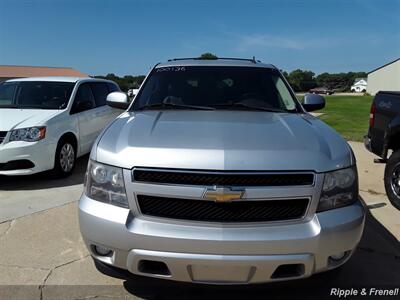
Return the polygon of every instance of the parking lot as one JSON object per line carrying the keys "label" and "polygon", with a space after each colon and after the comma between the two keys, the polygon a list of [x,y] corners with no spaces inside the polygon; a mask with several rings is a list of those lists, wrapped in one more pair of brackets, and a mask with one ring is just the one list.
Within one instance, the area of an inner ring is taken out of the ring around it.
{"label": "parking lot", "polygon": [[386,197],[383,185],[383,175],[384,165],[374,164],[372,155],[366,151],[361,143],[350,143],[357,156],[359,170],[361,195],[370,210],[364,235],[357,251],[351,259],[340,271],[322,274],[304,280],[275,284],[258,285],[250,289],[245,286],[224,287],[214,286],[201,286],[175,283],[136,277],[126,281],[106,276],[97,271],[82,241],[79,231],[77,212],[77,201],[82,191],[82,183],[88,157],[80,158],[73,176],[66,179],[49,179],[47,174],[24,177],[0,177],[0,299],[7,299],[11,294],[15,298],[26,298],[49,299],[66,298],[73,299],[104,298],[111,299],[142,298],[189,298],[196,298],[217,297],[223,299],[247,298],[251,293],[251,298],[265,298],[265,294],[281,299],[284,295],[291,299],[294,294],[321,297],[329,295],[330,287],[346,287],[395,286],[400,282],[400,212],[393,208]]}

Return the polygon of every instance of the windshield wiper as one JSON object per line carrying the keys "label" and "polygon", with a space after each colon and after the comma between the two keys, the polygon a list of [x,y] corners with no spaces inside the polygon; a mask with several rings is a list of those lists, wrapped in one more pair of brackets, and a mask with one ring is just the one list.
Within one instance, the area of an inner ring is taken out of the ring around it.
{"label": "windshield wiper", "polygon": [[0,108],[19,108],[19,106],[15,104],[7,104],[3,105],[0,105]]}
{"label": "windshield wiper", "polygon": [[26,106],[21,105],[17,108],[24,109],[47,109],[40,105],[24,105]]}
{"label": "windshield wiper", "polygon": [[215,110],[215,108],[206,106],[199,106],[180,104],[168,102],[158,102],[160,103],[156,103],[144,105],[138,108],[138,110],[150,109],[167,108],[176,108],[187,109],[206,110]]}
{"label": "windshield wiper", "polygon": [[276,112],[280,113],[284,112],[288,112],[287,110],[277,109],[264,107],[256,106],[249,105],[241,102],[235,102],[231,103],[228,103],[216,104],[212,106],[219,107],[239,107],[246,108],[252,110],[264,111],[271,112]]}
{"label": "windshield wiper", "polygon": [[54,108],[44,107],[40,105],[21,105],[13,104],[10,104],[6,105],[0,105],[0,108],[7,108],[24,109],[56,109],[58,108]]}

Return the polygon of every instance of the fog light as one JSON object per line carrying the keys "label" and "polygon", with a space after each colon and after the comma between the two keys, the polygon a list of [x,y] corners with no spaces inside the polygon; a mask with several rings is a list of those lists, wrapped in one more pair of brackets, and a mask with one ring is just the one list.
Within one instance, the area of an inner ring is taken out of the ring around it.
{"label": "fog light", "polygon": [[344,252],[340,252],[342,253],[339,253],[335,255],[331,255],[330,257],[332,260],[336,260],[336,261],[340,260],[344,259],[342,258],[347,254]]}
{"label": "fog light", "polygon": [[108,248],[100,246],[94,246],[94,249],[97,254],[101,256],[107,256],[111,254],[112,252],[112,250]]}
{"label": "fog light", "polygon": [[340,252],[342,253],[337,253],[336,255],[332,255],[331,254],[330,259],[334,261],[339,261],[343,259],[346,255],[346,253],[344,252]]}

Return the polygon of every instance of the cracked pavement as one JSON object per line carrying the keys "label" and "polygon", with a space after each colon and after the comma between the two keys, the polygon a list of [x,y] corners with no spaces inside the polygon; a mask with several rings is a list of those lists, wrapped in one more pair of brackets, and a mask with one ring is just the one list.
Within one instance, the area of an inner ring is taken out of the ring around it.
{"label": "cracked pavement", "polygon": [[[70,293],[69,288],[57,289],[50,289],[51,296],[46,296],[48,286],[72,285],[87,286],[99,292],[94,286],[98,286],[106,292],[106,287],[112,285],[120,286],[119,292],[123,292],[122,281],[103,275],[96,270],[80,236],[77,213],[77,202],[75,202],[41,212],[0,224],[0,273],[0,300],[7,292],[6,285],[12,290],[18,285],[31,285],[31,288],[20,288],[20,292],[25,291],[30,296],[24,299],[56,299],[54,293]],[[86,297],[87,289],[80,289],[85,291],[85,295],[76,294],[76,297]],[[32,297],[31,291],[37,289],[37,297]],[[95,292],[92,297],[99,296]]]}
{"label": "cracked pavement", "polygon": [[[336,277],[332,278],[331,274],[322,274],[303,280],[271,285],[258,285],[250,290],[246,287],[208,287],[174,283],[137,277],[127,281],[106,276],[97,271],[80,236],[77,212],[77,200],[82,189],[82,180],[87,158],[80,159],[80,165],[71,179],[53,181],[43,177],[0,177],[0,299],[120,299],[157,298],[161,295],[166,298],[225,298],[230,299],[250,297],[252,298],[276,291],[299,289],[299,293],[316,285],[323,287],[334,286],[396,284],[400,283],[400,211],[393,208],[386,197],[383,185],[383,176],[384,164],[373,164],[373,155],[367,152],[361,143],[350,143],[357,157],[360,182],[360,193],[367,205],[371,207],[364,236],[357,251]],[[16,202],[21,211],[16,211],[12,207],[12,201]],[[35,201],[40,203],[33,203],[30,195],[34,196]]]}

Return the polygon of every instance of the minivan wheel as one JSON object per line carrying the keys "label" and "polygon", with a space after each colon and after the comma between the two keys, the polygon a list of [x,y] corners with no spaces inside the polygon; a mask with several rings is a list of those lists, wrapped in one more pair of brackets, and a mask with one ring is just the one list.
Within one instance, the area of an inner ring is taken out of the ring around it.
{"label": "minivan wheel", "polygon": [[55,157],[54,167],[53,172],[57,178],[62,178],[71,175],[75,167],[76,161],[76,148],[73,142],[67,139],[63,139],[65,140],[60,140],[57,146]]}
{"label": "minivan wheel", "polygon": [[387,162],[385,169],[385,174],[384,178],[385,188],[387,195],[390,201],[396,208],[400,210],[400,151],[397,151],[392,154]]}

